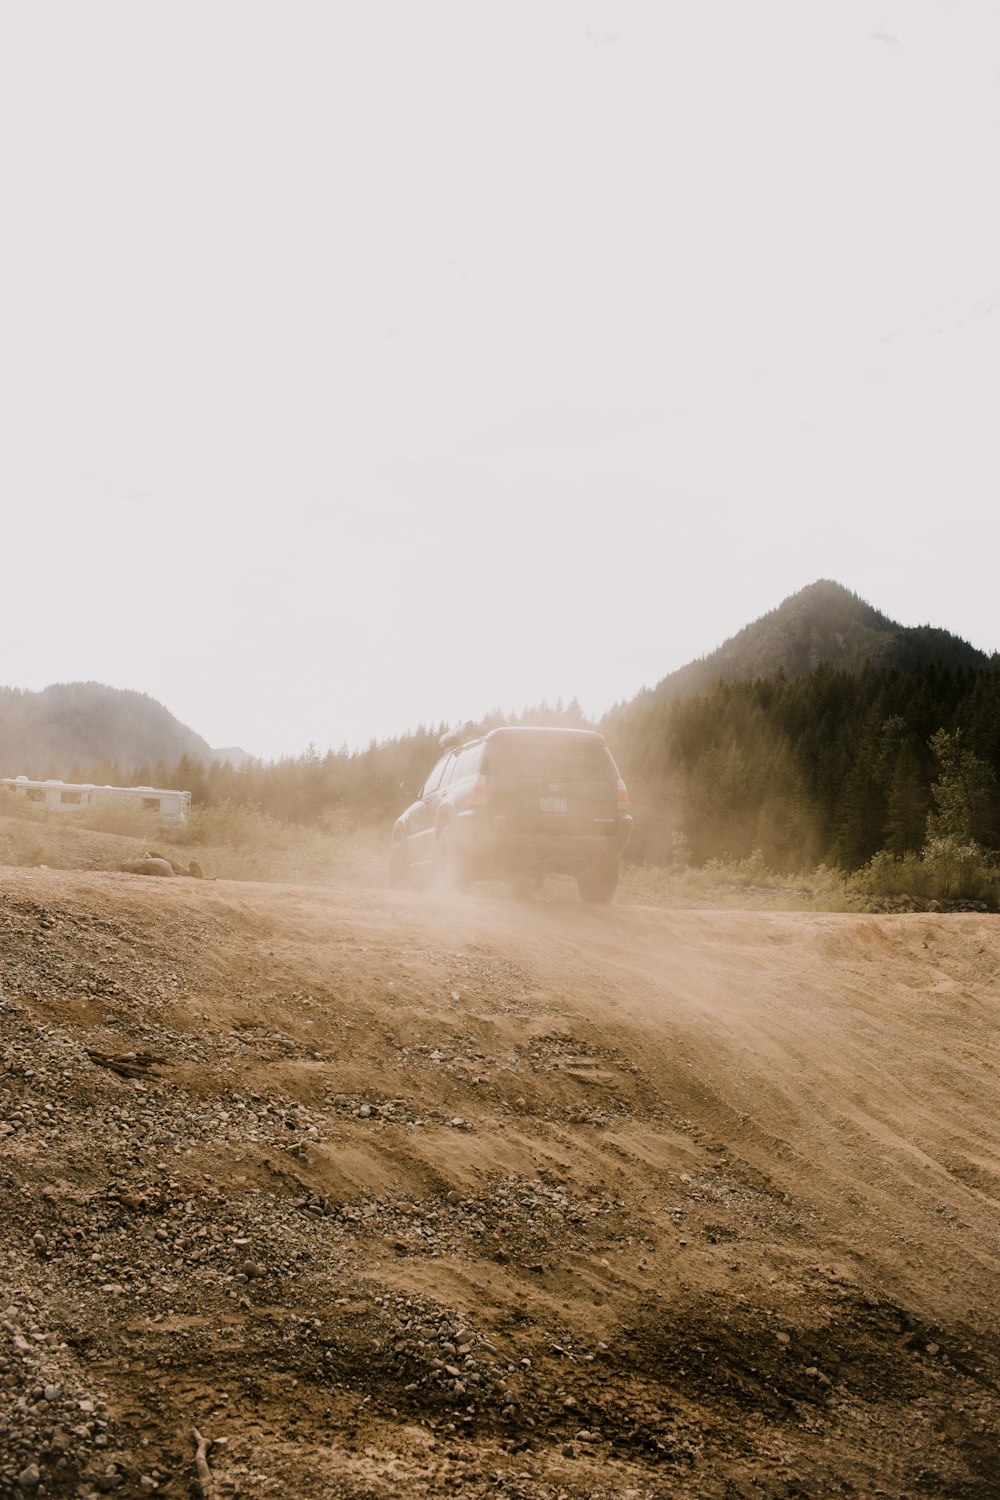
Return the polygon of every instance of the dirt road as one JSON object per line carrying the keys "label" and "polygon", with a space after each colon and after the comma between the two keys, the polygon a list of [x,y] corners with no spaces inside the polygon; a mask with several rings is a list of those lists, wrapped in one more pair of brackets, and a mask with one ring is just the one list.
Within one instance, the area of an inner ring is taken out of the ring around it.
{"label": "dirt road", "polygon": [[[1000,1496],[1000,1244],[1000,930],[984,916],[857,917],[673,911],[473,897],[455,900],[371,890],[145,880],[130,875],[0,870],[0,1495],[480,1496],[581,1497]],[[200,1482],[195,1471],[195,1430],[210,1443]]]}

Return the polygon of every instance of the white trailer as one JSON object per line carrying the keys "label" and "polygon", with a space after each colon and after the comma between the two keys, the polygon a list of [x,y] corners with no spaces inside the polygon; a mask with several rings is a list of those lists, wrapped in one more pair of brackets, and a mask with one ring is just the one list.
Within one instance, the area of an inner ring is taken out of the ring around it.
{"label": "white trailer", "polygon": [[159,823],[182,824],[187,820],[191,801],[191,792],[141,786],[128,788],[90,784],[73,784],[54,779],[34,780],[22,775],[15,778],[0,778],[0,786],[9,788],[18,796],[35,805],[62,812],[71,812],[100,804],[117,803],[131,807]]}

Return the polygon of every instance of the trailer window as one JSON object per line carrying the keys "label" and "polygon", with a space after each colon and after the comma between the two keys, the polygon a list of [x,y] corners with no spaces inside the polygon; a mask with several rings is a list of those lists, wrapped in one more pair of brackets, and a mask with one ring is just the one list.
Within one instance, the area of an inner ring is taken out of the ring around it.
{"label": "trailer window", "polygon": [[33,802],[44,802],[45,798],[45,791],[39,788],[27,788],[25,791],[26,799]]}
{"label": "trailer window", "polygon": [[82,794],[78,791],[69,791],[63,790],[60,795],[60,800],[63,805],[80,805],[82,801]]}
{"label": "trailer window", "polygon": [[145,797],[141,800],[141,811],[160,812],[161,799],[157,798]]}

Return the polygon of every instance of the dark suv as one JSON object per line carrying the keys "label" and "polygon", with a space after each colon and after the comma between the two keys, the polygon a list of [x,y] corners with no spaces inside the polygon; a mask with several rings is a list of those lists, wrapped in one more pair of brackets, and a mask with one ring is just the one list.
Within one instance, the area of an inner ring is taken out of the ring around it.
{"label": "dark suv", "polygon": [[450,747],[435,765],[418,796],[394,825],[390,858],[390,884],[405,886],[424,874],[453,889],[465,889],[475,879],[500,878],[509,880],[516,895],[527,895],[548,871],[575,874],[581,897],[588,902],[610,902],[616,889],[621,855],[632,833],[628,794],[603,737],[597,732],[556,728],[503,727]]}

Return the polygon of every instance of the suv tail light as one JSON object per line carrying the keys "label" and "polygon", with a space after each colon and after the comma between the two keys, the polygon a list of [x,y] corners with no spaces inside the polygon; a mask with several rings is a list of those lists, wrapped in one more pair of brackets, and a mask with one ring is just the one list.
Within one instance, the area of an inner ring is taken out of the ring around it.
{"label": "suv tail light", "polygon": [[617,784],[617,811],[621,814],[628,813],[630,806],[628,790],[623,780],[619,777]]}
{"label": "suv tail light", "polygon": [[480,807],[485,804],[487,796],[487,782],[485,776],[479,775],[469,789],[467,797],[467,805],[473,808]]}

